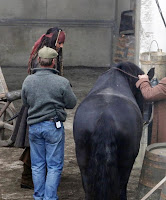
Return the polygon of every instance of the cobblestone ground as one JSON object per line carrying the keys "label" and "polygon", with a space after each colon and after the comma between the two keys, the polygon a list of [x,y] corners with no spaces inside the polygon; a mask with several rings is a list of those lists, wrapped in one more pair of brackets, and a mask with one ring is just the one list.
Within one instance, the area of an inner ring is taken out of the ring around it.
{"label": "cobblestone ground", "polygon": [[[0,150],[0,200],[32,200],[33,190],[21,189],[20,186],[20,182],[22,170],[22,163],[19,158],[23,151],[23,149],[13,148],[14,147],[8,148],[1,147]],[[76,109],[68,111],[68,118],[65,124],[66,139],[65,156],[65,162],[61,182],[59,189],[59,199],[70,200],[84,200],[84,193],[82,187],[79,169],[78,168],[75,155],[75,149],[72,130],[73,117]],[[92,87],[97,78],[100,74],[106,70],[105,68],[88,68],[65,68],[65,75],[70,81],[73,87],[73,89],[78,99],[78,105],[89,91]],[[21,88],[22,82],[26,76],[27,68],[14,68],[6,67],[2,68],[4,76],[8,86],[9,91],[17,90]],[[128,200],[135,200],[136,191],[140,172],[140,168],[135,167],[132,172],[128,186]],[[18,111],[22,102],[18,101],[14,103],[16,108]]]}

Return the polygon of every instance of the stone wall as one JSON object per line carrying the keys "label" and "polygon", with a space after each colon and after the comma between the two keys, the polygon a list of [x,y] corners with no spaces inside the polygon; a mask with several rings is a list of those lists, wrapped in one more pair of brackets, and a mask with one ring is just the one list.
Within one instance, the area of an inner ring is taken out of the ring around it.
{"label": "stone wall", "polygon": [[116,49],[113,59],[114,63],[123,62],[134,62],[135,56],[135,36],[133,35],[122,35],[122,36],[120,35],[118,39],[117,46],[116,44]]}
{"label": "stone wall", "polygon": [[134,14],[135,16],[134,6],[133,9],[126,11],[122,12],[121,16],[119,32],[117,39],[117,41],[115,47],[113,59],[113,63],[124,62],[135,62],[135,25],[135,21]]}

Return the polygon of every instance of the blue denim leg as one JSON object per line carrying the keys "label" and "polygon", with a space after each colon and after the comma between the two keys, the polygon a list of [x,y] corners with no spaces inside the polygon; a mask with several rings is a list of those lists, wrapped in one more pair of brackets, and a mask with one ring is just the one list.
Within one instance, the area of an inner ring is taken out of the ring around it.
{"label": "blue denim leg", "polygon": [[39,123],[37,124],[36,124],[29,126],[29,140],[30,144],[31,160],[32,174],[34,186],[34,194],[33,196],[35,200],[43,200],[44,196],[45,186],[46,166],[45,149],[45,141],[42,136],[41,133],[42,128],[40,123]]}
{"label": "blue denim leg", "polygon": [[64,139],[65,141],[64,134],[64,128],[62,123],[62,127],[60,129],[56,129],[56,131],[49,134],[49,138],[47,134],[45,136],[46,154],[47,170],[47,174],[45,187],[45,191],[44,200],[58,200],[57,191],[60,181],[62,171],[64,162]]}
{"label": "blue denim leg", "polygon": [[[61,129],[56,129],[56,128],[53,122],[47,121],[45,121],[40,123],[36,124],[30,126],[29,131],[29,136],[31,153],[32,171],[34,186],[34,195],[33,195],[35,200],[58,200],[57,191],[58,186],[60,182],[61,173],[63,168],[64,158],[64,130],[63,123]],[[47,177],[46,174],[46,165],[47,167]]]}

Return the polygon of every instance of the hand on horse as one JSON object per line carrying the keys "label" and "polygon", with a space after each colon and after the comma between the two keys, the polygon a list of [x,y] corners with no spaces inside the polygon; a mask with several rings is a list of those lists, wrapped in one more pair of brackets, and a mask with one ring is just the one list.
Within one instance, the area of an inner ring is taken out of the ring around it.
{"label": "hand on horse", "polygon": [[144,74],[142,75],[138,75],[138,78],[141,79],[145,78],[149,79],[148,75]]}

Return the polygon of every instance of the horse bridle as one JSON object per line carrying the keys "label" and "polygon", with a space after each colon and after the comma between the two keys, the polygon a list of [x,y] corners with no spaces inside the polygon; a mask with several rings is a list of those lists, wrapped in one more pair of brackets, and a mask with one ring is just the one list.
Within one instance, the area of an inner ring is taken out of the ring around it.
{"label": "horse bridle", "polygon": [[[154,106],[152,103],[152,111],[151,116],[148,122],[143,122],[143,128],[144,128],[148,127],[151,122],[153,118],[153,112]],[[130,76],[136,79],[140,79],[139,78],[122,70],[116,67],[111,67],[118,70],[128,75],[129,76]]]}
{"label": "horse bridle", "polygon": [[116,69],[124,73],[124,74],[128,74],[127,75],[136,79],[140,79],[139,78],[135,76],[124,71],[123,70],[116,67],[111,67],[114,69]]}

